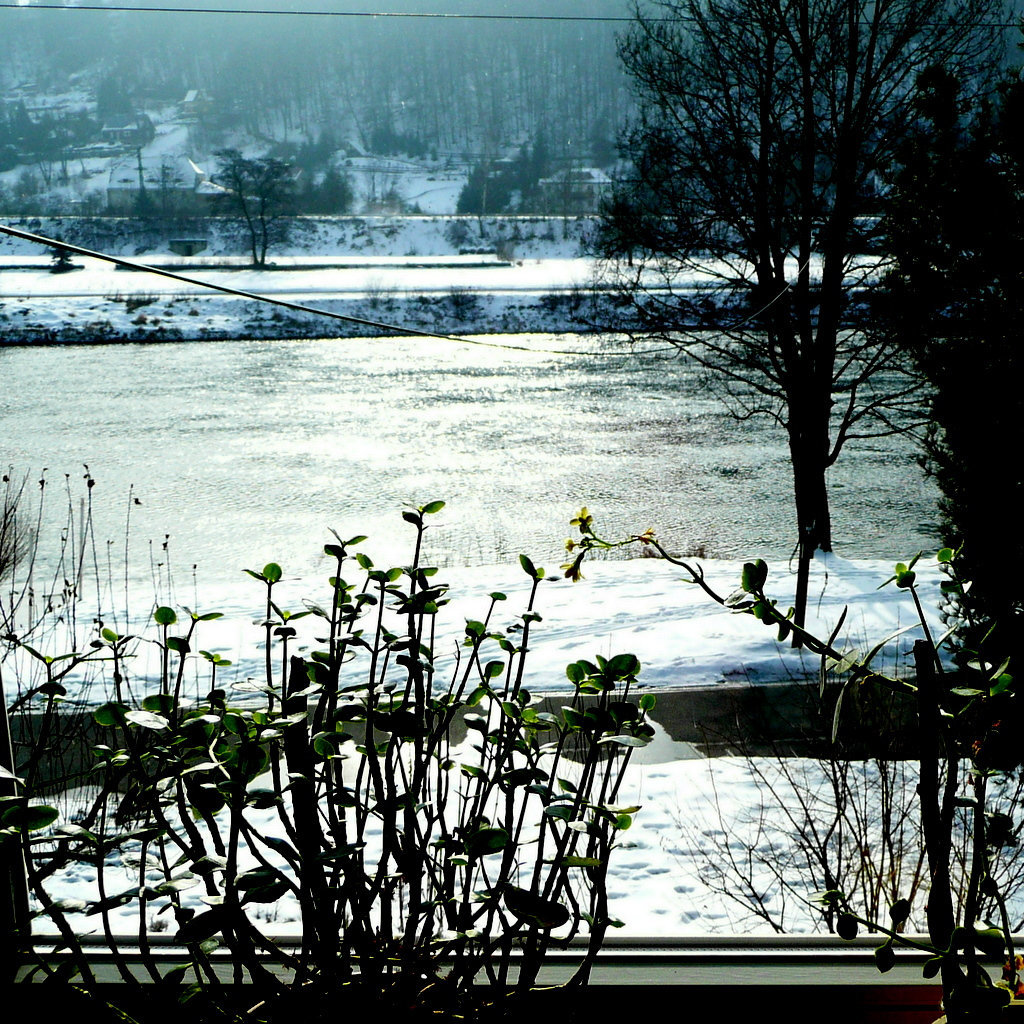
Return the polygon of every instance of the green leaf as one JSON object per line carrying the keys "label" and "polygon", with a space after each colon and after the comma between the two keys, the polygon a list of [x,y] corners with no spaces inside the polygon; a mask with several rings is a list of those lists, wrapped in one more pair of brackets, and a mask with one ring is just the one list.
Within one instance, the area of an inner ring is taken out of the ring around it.
{"label": "green leaf", "polygon": [[174,698],[169,694],[158,693],[145,696],[141,703],[143,709],[150,712],[168,714],[172,710],[174,702]]}
{"label": "green leaf", "polygon": [[5,828],[12,828],[22,832],[34,831],[45,828],[54,822],[60,814],[56,808],[46,805],[28,805],[16,804],[6,808],[0,816],[0,824]]}
{"label": "green leaf", "polygon": [[262,575],[268,583],[275,583],[279,582],[282,576],[282,570],[279,564],[271,562],[264,566]]}
{"label": "green leaf", "polygon": [[611,675],[618,679],[623,679],[629,676],[634,676],[639,673],[641,667],[639,661],[635,655],[628,653],[614,656],[608,664],[606,670]]}
{"label": "green leaf", "polygon": [[838,935],[845,940],[852,940],[856,938],[858,933],[859,927],[857,919],[851,914],[845,913],[839,915],[836,924],[836,930]]}
{"label": "green leaf", "polygon": [[1007,657],[998,667],[992,671],[989,677],[990,683],[1006,673],[1010,664],[1011,658]]}
{"label": "green leaf", "polygon": [[58,836],[65,836],[69,839],[76,839],[93,846],[99,845],[99,837],[88,829],[76,824],[71,821],[69,821],[64,824],[60,825],[53,829],[54,833]]}
{"label": "green leaf", "polygon": [[176,613],[172,608],[165,606],[160,606],[153,612],[153,618],[158,625],[165,626],[174,625],[177,621],[177,617]]}
{"label": "green leaf", "polygon": [[244,903],[274,903],[289,891],[289,884],[282,874],[274,868],[260,867],[240,874],[236,880],[236,887],[245,894]]}
{"label": "green leaf", "polygon": [[[62,898],[51,901],[50,910],[58,910],[67,913],[78,913],[86,910],[89,904],[84,900],[73,898]],[[49,910],[39,912],[48,914]]]}
{"label": "green leaf", "polygon": [[522,767],[509,770],[503,774],[500,779],[501,785],[506,789],[529,785],[538,779],[542,779],[546,778],[546,774],[536,769],[526,767]]}
{"label": "green leaf", "polygon": [[547,929],[560,927],[568,922],[571,916],[569,910],[557,902],[544,899],[526,890],[510,885],[506,885],[503,892],[503,899],[508,909],[514,916]]}
{"label": "green leaf", "polygon": [[874,951],[874,955],[876,966],[880,973],[886,973],[893,969],[896,963],[896,959],[891,940],[878,947]]}
{"label": "green leaf", "polygon": [[938,975],[943,963],[943,957],[939,956],[934,956],[925,961],[922,970],[923,977],[930,980],[934,978]]}
{"label": "green leaf", "polygon": [[200,858],[190,864],[190,869],[196,873],[202,875],[208,874],[224,868],[227,863],[227,858],[220,855],[210,854]]}
{"label": "green leaf", "polygon": [[440,500],[436,500],[425,505],[419,510],[425,515],[432,515],[438,513],[444,508],[446,503]]}
{"label": "green leaf", "polygon": [[519,558],[519,562],[524,572],[534,580],[538,579],[537,570],[531,559],[526,554],[520,554]]}
{"label": "green leaf", "polygon": [[226,915],[222,907],[215,907],[208,911],[198,914],[182,924],[179,928],[177,935],[179,941],[185,943],[201,942],[213,936],[219,932]]}
{"label": "green leaf", "polygon": [[197,885],[199,880],[192,876],[188,876],[168,879],[158,884],[151,890],[147,890],[158,896],[184,891]]}
{"label": "green leaf", "polygon": [[89,908],[86,912],[86,916],[92,916],[103,914],[132,902],[139,898],[140,893],[138,889],[130,889],[90,903]]}
{"label": "green leaf", "polygon": [[902,589],[910,589],[916,581],[916,573],[910,570],[906,570],[902,572],[898,572],[895,580],[897,588]]}
{"label": "green leaf", "polygon": [[657,702],[657,698],[655,694],[651,693],[645,693],[640,697],[639,706],[642,711],[649,712],[655,709]]}
{"label": "green leaf", "polygon": [[837,696],[833,716],[831,735],[831,741],[835,744],[838,733],[841,714],[844,699],[851,685],[851,680],[847,679],[843,684]]}
{"label": "green leaf", "polygon": [[950,690],[951,694],[962,697],[969,698],[983,696],[987,692],[980,689],[968,687],[955,687]]}
{"label": "green leaf", "polygon": [[890,909],[889,914],[894,926],[898,927],[907,921],[911,912],[911,905],[908,899],[899,899],[893,903]]}
{"label": "green leaf", "polygon": [[813,893],[808,899],[812,902],[827,908],[833,908],[841,906],[844,901],[844,895],[842,891],[837,889],[830,890]]}
{"label": "green leaf", "polygon": [[223,715],[222,721],[225,731],[234,735],[245,735],[248,733],[249,725],[247,721],[242,715],[233,712],[229,712]]}
{"label": "green leaf", "polygon": [[125,714],[125,719],[128,723],[145,728],[155,730],[160,730],[167,729],[169,726],[167,719],[155,713],[145,710],[130,710]]}
{"label": "green leaf", "polygon": [[648,740],[644,738],[625,734],[604,737],[598,741],[598,745],[611,744],[626,747],[642,747],[648,745]]}
{"label": "green leaf", "polygon": [[471,834],[466,841],[466,850],[471,855],[482,856],[502,850],[507,846],[510,840],[509,834],[506,830],[499,828],[484,827]]}
{"label": "green leaf", "polygon": [[562,866],[567,867],[599,867],[604,862],[597,858],[580,856],[568,856],[562,859]]}
{"label": "green leaf", "polygon": [[584,719],[582,714],[576,710],[566,706],[561,709],[566,724],[571,730],[576,730],[582,727]]}
{"label": "green leaf", "polygon": [[975,928],[974,933],[974,945],[989,957],[1002,960],[1005,947],[1005,938],[1002,931],[996,928],[987,928],[983,929]]}
{"label": "green leaf", "polygon": [[570,682],[577,685],[585,679],[587,674],[586,670],[582,662],[577,662],[566,665],[566,675]]}
{"label": "green leaf", "polygon": [[110,702],[95,709],[93,713],[93,718],[99,725],[110,727],[124,724],[128,707],[123,704],[115,702]]}
{"label": "green leaf", "polygon": [[522,710],[519,705],[512,701],[501,701],[502,710],[506,717],[510,718],[516,721],[520,720],[522,716]]}
{"label": "green leaf", "polygon": [[744,563],[741,576],[741,589],[748,594],[761,591],[767,579],[768,571],[768,566],[762,559],[758,559],[753,562]]}
{"label": "green leaf", "polygon": [[567,821],[572,817],[573,809],[571,804],[563,803],[549,805],[543,810],[545,816],[565,821]]}
{"label": "green leaf", "polygon": [[1013,676],[1008,673],[1003,673],[993,682],[990,688],[990,696],[995,697],[1005,693],[1013,685]]}

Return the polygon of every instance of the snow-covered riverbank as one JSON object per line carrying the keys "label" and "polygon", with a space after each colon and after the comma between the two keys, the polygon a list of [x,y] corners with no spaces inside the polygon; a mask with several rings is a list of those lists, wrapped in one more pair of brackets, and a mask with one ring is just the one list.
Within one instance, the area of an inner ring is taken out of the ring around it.
{"label": "snow-covered riverbank", "polygon": [[[122,270],[98,260],[73,255],[74,271],[52,273],[51,252],[25,239],[0,236],[0,327],[6,343],[98,342],[400,334],[408,330],[458,334],[579,331],[619,319],[602,293],[593,291],[594,263],[581,255],[593,223],[583,218],[330,218],[295,221],[271,252],[265,270],[248,267],[238,224],[220,219],[164,226],[121,220],[30,220],[10,225],[39,235],[184,274],[194,280],[308,306],[335,316],[322,316],[208,290],[198,284]],[[203,243],[202,253],[188,258],[173,255],[174,239],[183,233]],[[359,325],[338,317],[370,322]]]}
{"label": "snow-covered riverbank", "polygon": [[182,266],[181,272],[197,280],[322,310],[323,314],[298,311],[268,302],[218,293],[193,284],[145,274],[124,272],[91,259],[80,259],[80,270],[53,276],[47,267],[26,266],[0,274],[0,333],[5,343],[102,343],[126,341],[257,339],[349,336],[382,336],[426,332],[448,335],[584,332],[594,323],[611,322],[612,310],[605,296],[590,292],[588,262],[580,259],[557,259],[472,266],[437,262],[428,266],[396,262],[261,270]]}

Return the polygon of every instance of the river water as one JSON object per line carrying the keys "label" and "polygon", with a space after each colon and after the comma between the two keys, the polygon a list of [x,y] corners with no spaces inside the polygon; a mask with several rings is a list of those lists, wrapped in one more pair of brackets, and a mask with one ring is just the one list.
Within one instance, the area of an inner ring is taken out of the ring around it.
{"label": "river water", "polygon": [[[237,581],[241,569],[278,561],[290,575],[316,572],[329,530],[371,536],[367,548],[379,563],[407,561],[411,530],[400,519],[401,508],[442,498],[448,504],[428,538],[428,557],[442,566],[505,561],[524,551],[546,566],[561,562],[569,518],[585,504],[610,537],[652,528],[678,551],[699,546],[708,557],[789,557],[794,540],[790,473],[783,434],[763,421],[737,422],[701,388],[698,372],[680,359],[633,354],[625,344],[571,336],[490,338],[530,351],[419,339],[349,339],[0,349],[2,460],[33,479],[46,468],[50,530],[57,531],[67,502],[60,493],[69,474],[72,507],[79,507],[85,463],[96,482],[92,492],[98,549],[122,550],[129,507],[131,547],[143,563],[162,559],[164,540],[178,573],[196,564],[199,581]],[[935,544],[935,492],[917,467],[911,441],[888,438],[849,446],[830,478],[836,549],[848,557],[901,557]]]}

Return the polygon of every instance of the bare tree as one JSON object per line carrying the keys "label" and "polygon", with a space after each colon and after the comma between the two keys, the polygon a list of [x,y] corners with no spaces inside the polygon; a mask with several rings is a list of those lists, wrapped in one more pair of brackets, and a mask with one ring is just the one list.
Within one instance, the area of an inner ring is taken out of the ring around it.
{"label": "bare tree", "polygon": [[636,89],[640,114],[623,141],[634,168],[608,204],[599,245],[614,283],[635,310],[640,332],[670,342],[698,361],[737,417],[767,416],[786,431],[792,463],[799,559],[795,620],[803,622],[809,563],[816,549],[831,550],[832,534],[826,475],[847,442],[893,432],[901,415],[918,404],[893,339],[872,328],[868,301],[879,263],[864,257],[865,229],[878,205],[877,187],[914,115],[907,98],[922,70],[939,63],[954,68],[968,82],[996,59],[999,0],[729,0],[656,0],[654,7],[636,8],[633,25],[620,44],[620,55]]}
{"label": "bare tree", "polygon": [[[19,504],[25,489],[25,479],[19,482],[12,479],[12,471],[8,470],[2,477],[3,490],[0,494],[0,581],[6,580],[13,575],[19,565],[29,557],[34,538],[33,532],[26,522],[24,515],[19,515]],[[0,613],[0,622],[4,618]]]}
{"label": "bare tree", "polygon": [[217,154],[219,165],[217,180],[227,191],[229,204],[246,225],[254,266],[264,267],[269,245],[273,239],[279,219],[291,211],[294,192],[294,179],[291,167],[283,161],[272,157],[247,158],[236,150],[224,150]]}

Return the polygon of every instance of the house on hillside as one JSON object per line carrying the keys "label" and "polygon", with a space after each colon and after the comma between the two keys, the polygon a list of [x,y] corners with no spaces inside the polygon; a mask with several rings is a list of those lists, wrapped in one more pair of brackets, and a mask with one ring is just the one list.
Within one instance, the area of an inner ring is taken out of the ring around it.
{"label": "house on hillside", "polygon": [[596,212],[602,199],[608,194],[612,184],[611,178],[599,168],[587,167],[569,167],[547,178],[540,179],[538,186],[543,207],[548,212],[564,215],[582,215]]}
{"label": "house on hillside", "polygon": [[155,138],[155,127],[150,117],[146,113],[114,114],[105,119],[100,131],[101,140],[106,144],[133,147],[145,146]]}
{"label": "house on hillside", "polygon": [[224,191],[208,181],[202,171],[186,157],[179,155],[123,156],[111,162],[107,188],[107,207],[110,214],[131,216],[144,211],[159,216],[182,216],[206,214],[211,211],[211,205]]}
{"label": "house on hillside", "polygon": [[213,111],[213,103],[210,97],[203,91],[199,89],[189,89],[178,105],[180,119],[184,121],[197,121]]}

